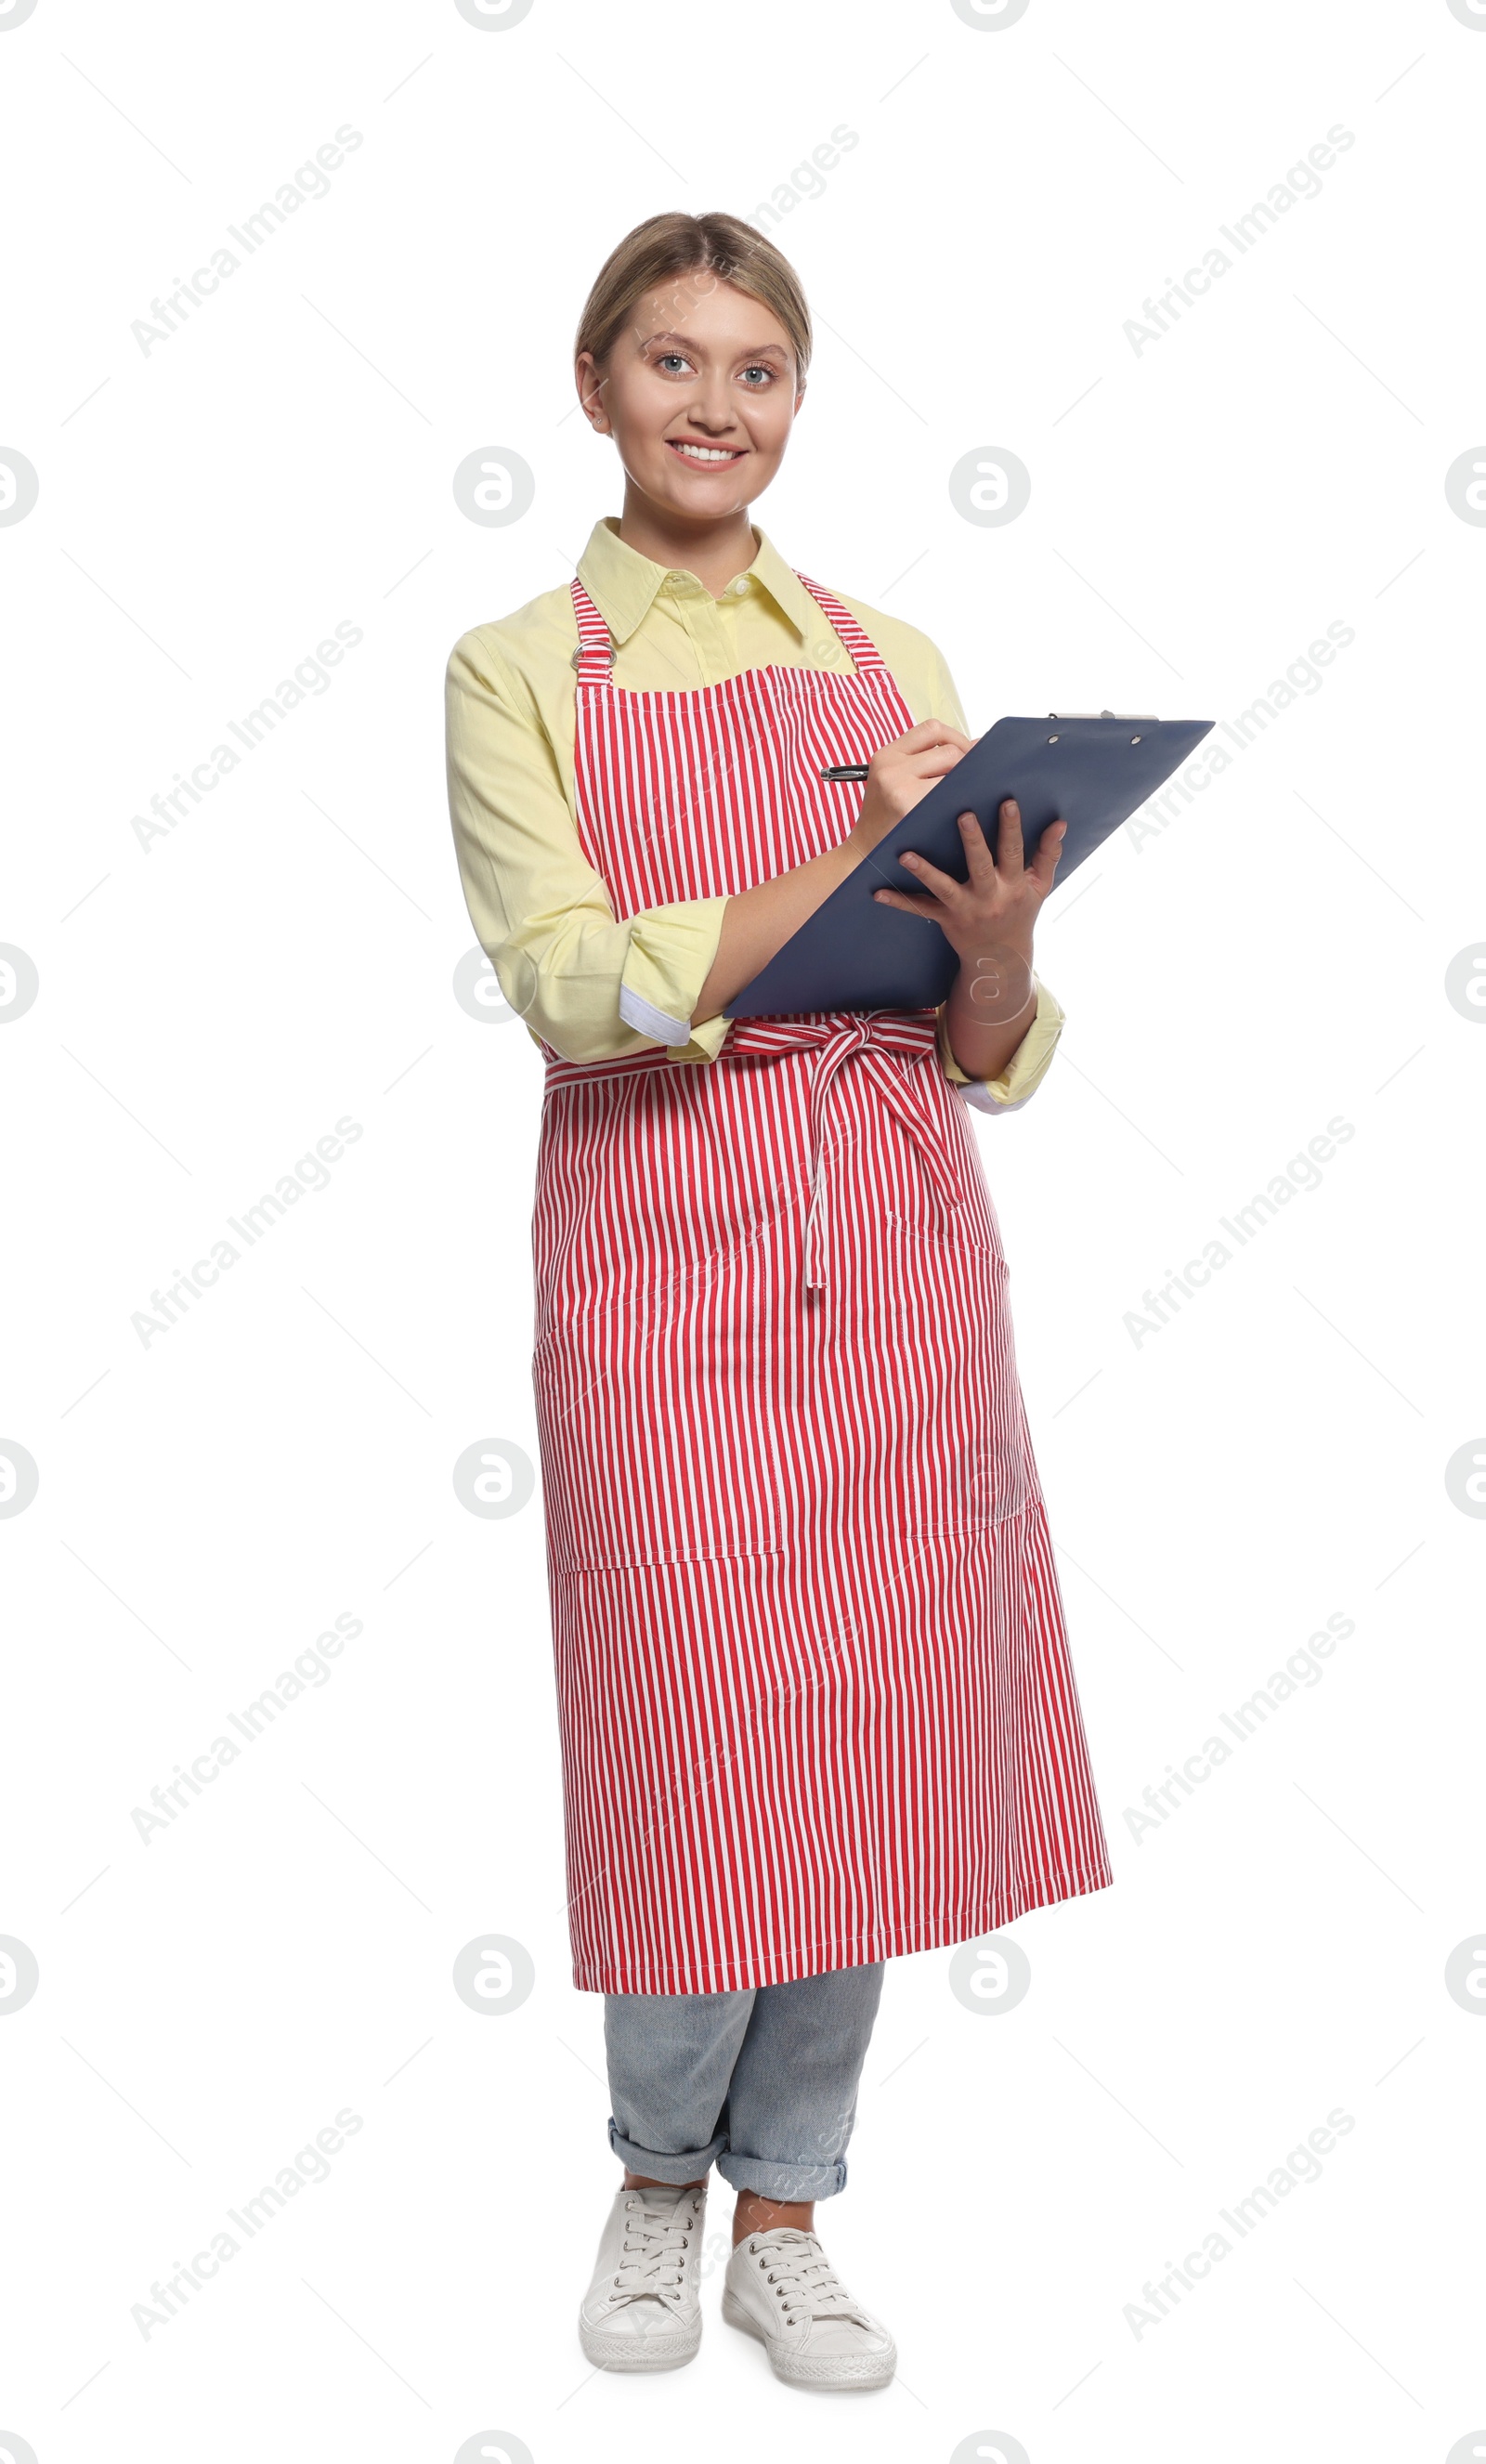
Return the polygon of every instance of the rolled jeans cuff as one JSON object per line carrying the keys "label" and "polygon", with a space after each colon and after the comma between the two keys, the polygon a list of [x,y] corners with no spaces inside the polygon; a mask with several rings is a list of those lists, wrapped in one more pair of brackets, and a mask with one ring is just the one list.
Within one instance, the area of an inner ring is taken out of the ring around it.
{"label": "rolled jeans cuff", "polygon": [[[705,2177],[726,2145],[725,2133],[715,2133],[708,2145],[692,2152],[662,2153],[646,2149],[623,2135],[611,2114],[607,2126],[611,2150],[630,2171],[666,2183],[684,2184]],[[776,2167],[782,2172],[791,2168]]]}
{"label": "rolled jeans cuff", "polygon": [[847,2176],[847,2162],[843,2156],[828,2164],[791,2164],[750,2157],[728,2147],[717,2159],[717,2172],[732,2189],[754,2192],[771,2199],[788,2202],[811,2202],[834,2196],[843,2189]]}

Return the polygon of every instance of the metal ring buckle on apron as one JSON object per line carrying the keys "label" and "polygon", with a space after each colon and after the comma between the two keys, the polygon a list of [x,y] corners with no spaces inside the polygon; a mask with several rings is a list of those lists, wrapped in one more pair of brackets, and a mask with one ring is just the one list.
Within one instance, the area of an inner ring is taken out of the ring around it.
{"label": "metal ring buckle on apron", "polygon": [[825,1285],[824,1158],[829,1143],[825,1132],[829,1094],[838,1069],[850,1058],[869,1071],[887,1105],[911,1138],[939,1198],[948,1209],[960,1205],[964,1193],[944,1153],[942,1120],[926,1097],[919,1069],[904,1070],[895,1056],[901,1054],[919,1061],[935,1047],[935,1019],[884,1011],[821,1013],[818,1018],[796,1020],[747,1019],[734,1021],[716,1059],[721,1061],[819,1046],[810,1085],[811,1147],[810,1175],[811,1197],[805,1234],[805,1283],[815,1289]]}

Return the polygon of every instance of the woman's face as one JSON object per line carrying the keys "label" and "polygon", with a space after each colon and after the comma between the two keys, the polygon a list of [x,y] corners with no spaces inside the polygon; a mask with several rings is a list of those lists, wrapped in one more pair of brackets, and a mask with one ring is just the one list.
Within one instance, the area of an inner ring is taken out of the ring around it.
{"label": "woman's face", "polygon": [[594,429],[614,436],[626,476],[633,488],[668,517],[712,524],[747,507],[766,488],[778,469],[804,389],[797,385],[795,353],[785,329],[768,308],[705,269],[676,277],[641,297],[601,373],[591,354],[581,353],[575,366],[579,395]]}

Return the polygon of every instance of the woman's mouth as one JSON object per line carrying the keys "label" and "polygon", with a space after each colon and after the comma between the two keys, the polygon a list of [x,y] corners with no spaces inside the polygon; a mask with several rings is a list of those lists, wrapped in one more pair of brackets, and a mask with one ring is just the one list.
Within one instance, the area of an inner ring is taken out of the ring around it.
{"label": "woman's mouth", "polygon": [[744,449],[707,446],[688,440],[666,439],[667,447],[682,461],[692,467],[706,470],[720,469],[742,458]]}

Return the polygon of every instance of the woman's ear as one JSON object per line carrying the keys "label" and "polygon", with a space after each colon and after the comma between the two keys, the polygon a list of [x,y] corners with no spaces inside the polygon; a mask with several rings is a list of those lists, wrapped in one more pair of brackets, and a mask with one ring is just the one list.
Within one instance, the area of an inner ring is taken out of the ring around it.
{"label": "woman's ear", "polygon": [[575,364],[575,377],[580,403],[585,416],[598,434],[611,433],[608,415],[601,399],[602,381],[592,354],[585,351],[579,355]]}

